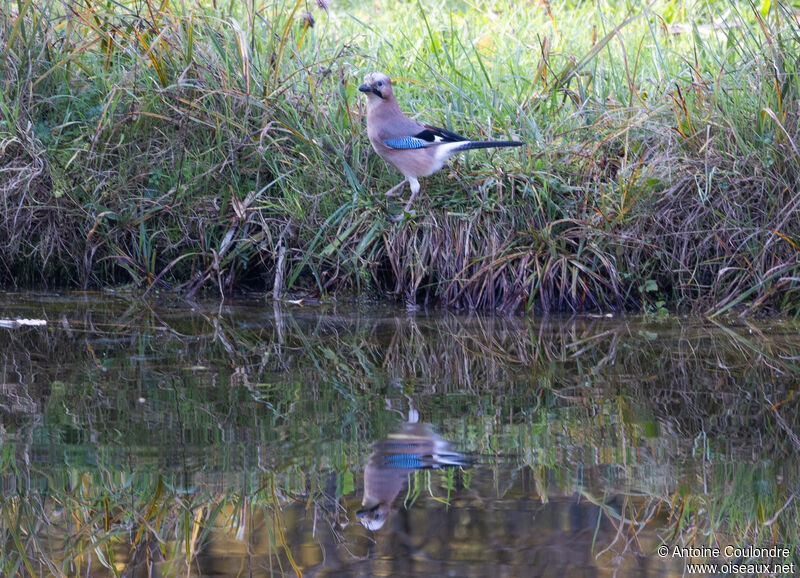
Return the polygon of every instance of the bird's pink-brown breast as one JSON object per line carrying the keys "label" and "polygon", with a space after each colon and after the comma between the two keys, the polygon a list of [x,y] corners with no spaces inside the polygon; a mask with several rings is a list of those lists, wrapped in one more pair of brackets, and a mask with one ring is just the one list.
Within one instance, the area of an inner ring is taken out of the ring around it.
{"label": "bird's pink-brown breast", "polygon": [[439,147],[435,145],[431,147],[411,150],[403,149],[393,149],[380,143],[376,146],[373,142],[373,147],[381,157],[400,171],[404,176],[416,178],[427,177],[442,168],[445,158],[438,158],[437,152]]}

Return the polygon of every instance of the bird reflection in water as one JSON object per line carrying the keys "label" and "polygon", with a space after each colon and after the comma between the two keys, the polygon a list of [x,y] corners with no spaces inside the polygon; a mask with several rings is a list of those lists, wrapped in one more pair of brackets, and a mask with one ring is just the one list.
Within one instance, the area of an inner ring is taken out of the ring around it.
{"label": "bird reflection in water", "polygon": [[[450,449],[450,444],[434,432],[430,424],[419,422],[419,413],[413,406],[409,397],[409,409],[407,421],[403,421],[399,430],[389,435],[387,439],[377,441],[372,444],[372,451],[364,471],[364,495],[361,508],[356,514],[364,528],[375,531],[383,527],[391,512],[392,504],[407,482],[410,475],[418,470],[469,466],[471,462],[461,454]],[[387,408],[391,410],[391,402],[387,399]]]}

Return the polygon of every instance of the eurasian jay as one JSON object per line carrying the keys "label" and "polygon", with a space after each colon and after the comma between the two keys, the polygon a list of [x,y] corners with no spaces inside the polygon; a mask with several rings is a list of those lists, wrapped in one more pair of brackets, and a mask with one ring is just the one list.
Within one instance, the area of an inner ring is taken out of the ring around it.
{"label": "eurasian jay", "polygon": [[370,142],[377,154],[404,175],[404,180],[386,192],[386,196],[396,196],[407,181],[410,185],[411,195],[404,209],[404,213],[408,212],[420,188],[418,178],[428,176],[441,169],[445,161],[455,153],[472,149],[521,146],[526,143],[515,141],[472,141],[452,132],[410,119],[402,113],[394,97],[390,78],[386,74],[374,72],[366,75],[364,82],[358,89],[367,96],[367,131]]}
{"label": "eurasian jay", "polygon": [[374,442],[364,473],[364,494],[361,507],[356,516],[365,528],[375,531],[383,526],[391,513],[394,500],[408,481],[409,475],[418,470],[461,466],[466,467],[472,464],[459,453],[450,450],[450,444],[435,433],[429,424],[417,422],[418,412],[414,416],[409,412],[409,422],[403,422],[400,431],[389,435],[387,439]]}

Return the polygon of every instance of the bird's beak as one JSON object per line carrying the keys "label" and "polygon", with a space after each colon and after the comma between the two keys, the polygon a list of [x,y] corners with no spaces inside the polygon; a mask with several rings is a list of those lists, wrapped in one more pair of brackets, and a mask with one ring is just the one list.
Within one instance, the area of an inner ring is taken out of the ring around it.
{"label": "bird's beak", "polygon": [[361,84],[363,85],[359,86],[358,90],[365,93],[372,93],[376,95],[380,98],[383,99],[382,93],[377,89],[369,86],[365,84]]}

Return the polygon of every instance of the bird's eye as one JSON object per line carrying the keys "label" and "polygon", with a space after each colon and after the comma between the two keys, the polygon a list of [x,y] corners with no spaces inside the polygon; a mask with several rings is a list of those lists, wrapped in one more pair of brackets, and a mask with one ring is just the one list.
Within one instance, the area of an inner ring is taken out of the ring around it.
{"label": "bird's eye", "polygon": [[382,85],[383,87],[383,81],[378,81],[377,84],[377,86],[381,87]]}

